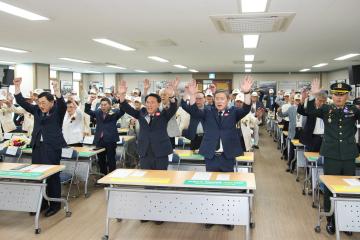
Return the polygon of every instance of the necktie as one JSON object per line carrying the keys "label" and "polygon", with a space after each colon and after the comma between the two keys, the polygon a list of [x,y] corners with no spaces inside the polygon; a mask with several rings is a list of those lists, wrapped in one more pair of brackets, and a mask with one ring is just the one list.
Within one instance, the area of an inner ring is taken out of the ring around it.
{"label": "necktie", "polygon": [[151,126],[153,119],[154,116],[152,115],[150,115],[149,126]]}
{"label": "necktie", "polygon": [[[222,117],[222,113],[223,113],[221,110],[219,113],[218,111],[219,122],[221,122]],[[220,148],[220,142],[221,138],[219,137],[216,149],[217,150],[221,149]]]}
{"label": "necktie", "polygon": [[218,117],[220,122],[221,122],[222,116],[222,111],[221,111],[219,112],[218,113]]}

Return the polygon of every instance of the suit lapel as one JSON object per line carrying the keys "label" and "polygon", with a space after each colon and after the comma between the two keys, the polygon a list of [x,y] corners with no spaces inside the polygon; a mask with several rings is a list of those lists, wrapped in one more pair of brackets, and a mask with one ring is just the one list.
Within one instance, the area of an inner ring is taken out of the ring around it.
{"label": "suit lapel", "polygon": [[212,111],[216,121],[219,126],[220,126],[220,123],[217,109],[215,108],[213,108]]}

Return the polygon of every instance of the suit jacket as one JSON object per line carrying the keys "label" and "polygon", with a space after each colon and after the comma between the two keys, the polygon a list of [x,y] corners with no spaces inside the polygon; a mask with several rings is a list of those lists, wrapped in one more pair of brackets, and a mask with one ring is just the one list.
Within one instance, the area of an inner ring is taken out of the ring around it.
{"label": "suit jacket", "polygon": [[150,126],[146,118],[149,115],[145,107],[139,110],[136,110],[129,105],[125,100],[124,102],[120,104],[122,110],[133,117],[139,120],[140,130],[138,138],[138,152],[141,157],[145,157],[148,151],[148,149],[150,146],[156,158],[157,157],[164,157],[174,152],[167,132],[167,128],[168,122],[175,114],[177,110],[177,102],[171,103],[169,108],[161,111],[158,110],[155,114],[152,121]]}
{"label": "suit jacket", "polygon": [[320,154],[325,157],[334,159],[339,160],[354,160],[359,154],[356,142],[355,141],[356,125],[356,121],[360,119],[360,110],[353,106],[346,106],[343,108],[338,108],[334,105],[324,104],[318,109],[316,109],[315,104],[315,100],[309,100],[307,106],[307,113],[312,116],[321,118],[324,122],[324,135],[322,143],[320,150]]}
{"label": "suit jacket", "polygon": [[[271,109],[269,110],[274,111],[276,104],[275,99],[276,101],[276,97],[275,95],[269,96],[271,95],[266,95],[264,98],[264,99],[266,102],[266,108]],[[272,98],[272,105],[270,99],[270,98]]]}
{"label": "suit jacket", "polygon": [[[184,136],[189,139],[192,140],[194,140],[196,135],[197,128],[199,123],[201,122],[202,126],[204,126],[203,119],[201,118],[197,118],[196,116],[192,115],[190,115],[190,122],[188,128],[185,132]],[[188,103],[183,100],[181,100],[181,106],[187,113],[191,114],[191,107]],[[209,106],[203,106],[206,108]]]}
{"label": "suit jacket", "polygon": [[94,110],[96,111],[91,110],[91,104],[86,103],[85,106],[85,113],[96,119],[96,127],[94,139],[94,144],[99,144],[101,137],[102,132],[103,134],[103,141],[107,143],[119,142],[119,135],[117,129],[117,123],[118,119],[122,117],[125,113],[121,110],[117,109],[112,109],[106,114],[105,119],[103,113],[101,109]]}
{"label": "suit jacket", "polygon": [[197,118],[201,118],[204,123],[203,127],[205,132],[199,151],[199,153],[205,157],[205,158],[212,159],[217,149],[218,143],[221,138],[224,154],[228,159],[232,159],[243,154],[243,150],[241,146],[239,136],[236,130],[236,123],[242,118],[248,114],[250,110],[250,105],[244,104],[243,108],[237,108],[233,107],[226,109],[221,118],[221,122],[218,116],[218,111],[215,107],[211,108],[198,109],[195,103],[190,108],[190,114]]}
{"label": "suit jacket", "polygon": [[305,125],[302,130],[299,139],[299,141],[306,146],[308,146],[312,144],[312,140],[313,134],[315,127],[316,121],[316,117],[312,116],[313,115],[308,115],[305,109],[303,104],[299,104],[297,111],[297,112],[303,116],[306,116],[306,121]]}
{"label": "suit jacket", "polygon": [[27,102],[23,97],[21,93],[15,95],[16,102],[23,108],[34,116],[34,126],[30,144],[33,148],[38,141],[40,141],[42,135],[43,142],[44,145],[49,146],[53,149],[58,150],[66,146],[67,145],[63,137],[62,128],[64,116],[66,112],[67,107],[63,98],[56,98],[54,105],[45,117],[37,105],[33,105]]}

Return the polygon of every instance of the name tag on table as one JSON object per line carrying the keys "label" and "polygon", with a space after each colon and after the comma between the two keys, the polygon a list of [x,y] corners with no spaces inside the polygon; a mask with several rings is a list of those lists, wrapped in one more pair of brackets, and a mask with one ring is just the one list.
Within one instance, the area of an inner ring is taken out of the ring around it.
{"label": "name tag on table", "polygon": [[10,146],[9,146],[6,151],[6,154],[12,156],[16,156],[18,149],[18,147]]}
{"label": "name tag on table", "polygon": [[83,140],[83,144],[85,144],[89,145],[93,144],[94,140],[94,135],[89,135],[91,136],[85,136]]}
{"label": "name tag on table", "polygon": [[210,180],[212,173],[206,172],[196,172],[191,179],[192,180]]}
{"label": "name tag on table", "polygon": [[64,158],[72,158],[72,157],[74,150],[71,148],[63,148],[62,151],[61,157]]}
{"label": "name tag on table", "polygon": [[11,133],[4,133],[4,139],[6,140],[10,140],[11,139],[13,134]]}

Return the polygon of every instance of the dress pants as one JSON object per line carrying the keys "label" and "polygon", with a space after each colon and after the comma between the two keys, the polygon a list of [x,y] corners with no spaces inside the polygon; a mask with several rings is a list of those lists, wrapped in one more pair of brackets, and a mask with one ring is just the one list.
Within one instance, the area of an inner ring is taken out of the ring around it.
{"label": "dress pants", "polygon": [[190,148],[191,150],[195,150],[199,149],[203,138],[203,135],[200,135],[196,134],[194,139],[192,141],[191,139]]}
{"label": "dress pants", "polygon": [[116,142],[104,142],[102,138],[95,147],[99,148],[105,148],[105,151],[98,154],[96,155],[98,156],[100,172],[105,175],[106,175],[110,172],[114,171],[116,168],[116,162],[115,158],[116,152],[116,146],[117,148]]}
{"label": "dress pants", "polygon": [[168,166],[168,156],[156,157],[152,149],[151,145],[150,143],[146,153],[147,154],[143,157],[140,157],[140,167],[141,169],[158,170],[167,170]]}
{"label": "dress pants", "polygon": [[214,155],[213,158],[209,159],[210,158],[205,158],[206,170],[208,172],[234,172],[235,157],[230,159],[226,158],[224,154],[222,153],[221,155],[217,154]]}

